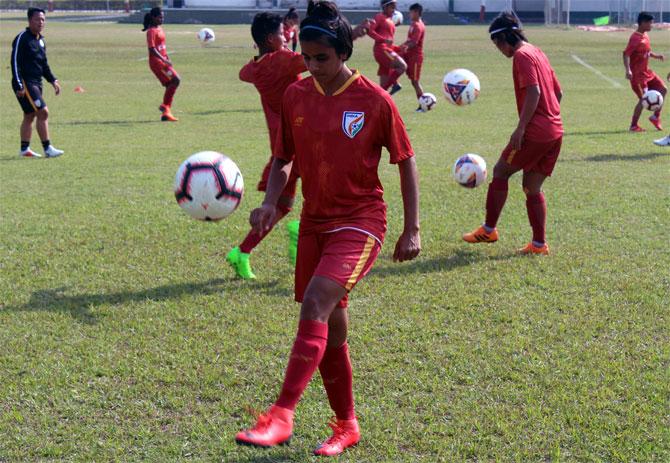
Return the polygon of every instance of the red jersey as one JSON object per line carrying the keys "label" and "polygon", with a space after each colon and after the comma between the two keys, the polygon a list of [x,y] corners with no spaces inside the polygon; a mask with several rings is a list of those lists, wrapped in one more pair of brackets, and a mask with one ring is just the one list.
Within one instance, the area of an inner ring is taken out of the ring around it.
{"label": "red jersey", "polygon": [[317,81],[310,77],[292,85],[285,92],[282,108],[281,129],[274,157],[287,161],[294,160],[302,179],[303,207],[301,218],[301,233],[321,233],[346,228],[353,228],[371,235],[381,242],[386,230],[386,205],[383,200],[383,188],[378,176],[378,167],[383,146],[390,152],[390,163],[397,163],[414,156],[402,118],[389,94],[376,84],[355,71],[352,76],[334,95],[326,96]]}
{"label": "red jersey", "polygon": [[380,45],[386,45],[385,41],[388,40],[394,41],[395,25],[392,20],[392,19],[382,13],[378,13],[374,18],[374,24],[371,25],[368,31],[368,35],[375,41],[375,46]]}
{"label": "red jersey", "polygon": [[561,90],[560,85],[547,57],[540,49],[530,44],[526,43],[513,54],[513,78],[518,112],[521,113],[526,93],[526,88],[535,85],[539,86],[541,94],[536,110],[526,129],[525,138],[534,141],[547,141],[554,140],[562,136],[563,128],[560,113],[560,106],[557,95]]}
{"label": "red jersey", "polygon": [[412,41],[417,45],[411,48],[407,48],[406,55],[423,56],[423,46],[425,34],[425,26],[422,20],[420,18],[417,22],[412,22],[409,29],[407,39]]}
{"label": "red jersey", "polygon": [[[154,27],[150,27],[146,32],[147,44],[148,48],[155,48],[159,53],[159,54],[165,58],[168,58],[168,56],[165,43],[166,43],[165,34],[161,26],[156,26]],[[149,62],[157,62],[162,64],[162,62],[149,51]]]}
{"label": "red jersey", "polygon": [[272,151],[274,154],[274,146],[280,122],[280,109],[283,95],[288,86],[300,79],[300,74],[306,71],[303,56],[283,48],[277,51],[265,54],[259,57],[255,57],[240,70],[239,75],[240,80],[251,83],[255,86],[260,95],[262,104],[270,134],[270,142]]}
{"label": "red jersey", "polygon": [[650,41],[647,34],[635,31],[630,37],[627,47],[624,51],[624,55],[630,57],[630,68],[633,76],[633,80],[645,80],[653,77],[652,73],[648,66],[648,63],[651,50]]}

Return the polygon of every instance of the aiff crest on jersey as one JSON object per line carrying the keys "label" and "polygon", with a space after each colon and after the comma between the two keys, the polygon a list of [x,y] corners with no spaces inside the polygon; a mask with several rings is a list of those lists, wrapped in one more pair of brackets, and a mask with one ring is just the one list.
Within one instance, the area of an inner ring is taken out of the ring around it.
{"label": "aiff crest on jersey", "polygon": [[365,118],[364,112],[350,111],[346,111],[343,113],[342,124],[342,128],[344,132],[349,138],[353,139],[360,131],[363,127]]}

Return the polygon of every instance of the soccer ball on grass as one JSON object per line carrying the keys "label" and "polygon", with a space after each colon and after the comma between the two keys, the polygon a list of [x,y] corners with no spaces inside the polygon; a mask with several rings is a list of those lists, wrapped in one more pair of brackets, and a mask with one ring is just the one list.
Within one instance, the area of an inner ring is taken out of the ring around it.
{"label": "soccer ball on grass", "polygon": [[211,43],[215,41],[215,34],[213,30],[209,28],[202,28],[197,34],[198,39],[203,45]]}
{"label": "soccer ball on grass", "polygon": [[436,96],[431,93],[424,93],[418,98],[418,102],[422,110],[426,112],[432,109],[436,105],[437,101]]}

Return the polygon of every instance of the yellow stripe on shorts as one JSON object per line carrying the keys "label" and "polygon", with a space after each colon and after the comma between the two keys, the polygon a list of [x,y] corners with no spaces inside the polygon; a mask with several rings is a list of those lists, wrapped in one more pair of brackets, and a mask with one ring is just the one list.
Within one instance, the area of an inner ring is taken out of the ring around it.
{"label": "yellow stripe on shorts", "polygon": [[376,242],[374,238],[368,235],[366,243],[357,263],[354,269],[345,286],[345,289],[348,291],[353,287],[362,271],[367,261]]}

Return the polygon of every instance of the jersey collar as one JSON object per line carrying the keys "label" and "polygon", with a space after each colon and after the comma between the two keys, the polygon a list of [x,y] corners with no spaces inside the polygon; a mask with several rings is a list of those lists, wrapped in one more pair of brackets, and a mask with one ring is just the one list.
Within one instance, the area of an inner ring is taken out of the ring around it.
{"label": "jersey collar", "polygon": [[[344,92],[354,81],[360,77],[359,71],[355,69],[352,69],[353,72],[349,79],[336,91],[334,92],[332,96],[336,96]],[[312,78],[317,92],[324,96],[325,96],[325,92],[316,79]]]}

